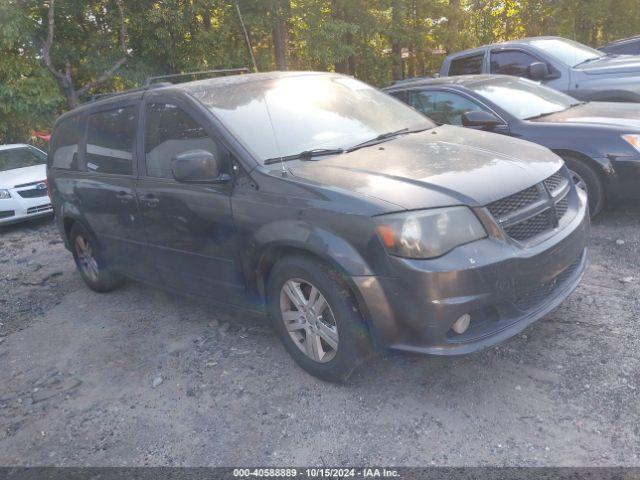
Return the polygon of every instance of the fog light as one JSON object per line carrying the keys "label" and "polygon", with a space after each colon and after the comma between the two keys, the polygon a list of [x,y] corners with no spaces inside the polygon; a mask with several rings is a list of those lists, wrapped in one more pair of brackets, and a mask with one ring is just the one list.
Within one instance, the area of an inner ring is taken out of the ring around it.
{"label": "fog light", "polygon": [[453,324],[451,328],[455,333],[460,334],[464,333],[468,328],[470,324],[471,316],[468,314],[464,314],[456,320]]}

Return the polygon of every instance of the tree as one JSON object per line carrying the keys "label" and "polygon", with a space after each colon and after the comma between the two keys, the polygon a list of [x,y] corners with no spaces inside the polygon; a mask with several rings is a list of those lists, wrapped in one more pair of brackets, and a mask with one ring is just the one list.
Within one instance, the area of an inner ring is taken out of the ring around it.
{"label": "tree", "polygon": [[10,1],[0,5],[0,23],[3,27],[0,31],[0,143],[15,143],[28,141],[33,131],[48,128],[63,100],[58,93],[55,82],[39,62],[39,44],[33,40],[39,27],[29,14],[34,11],[25,5]]}
{"label": "tree", "polygon": [[119,90],[140,85],[146,76],[210,69],[253,66],[243,28],[236,11],[240,8],[258,68],[262,71],[277,69],[335,71],[352,75],[381,87],[396,79],[437,71],[442,61],[442,54],[497,41],[531,35],[559,35],[596,46],[612,39],[639,33],[640,29],[640,1],[632,0],[231,0],[4,0],[0,2],[0,118],[0,141],[26,140],[33,129],[45,129],[62,110],[73,107],[93,93]]}
{"label": "tree", "polygon": [[[119,48],[121,52],[121,56],[100,74],[77,89],[74,80],[73,69],[71,61],[63,52],[64,48],[59,48],[60,54],[64,59],[64,70],[60,70],[54,63],[51,52],[54,43],[55,33],[55,0],[49,0],[49,4],[46,23],[47,27],[47,36],[42,48],[43,63],[56,80],[61,91],[66,99],[68,108],[75,108],[80,97],[93,89],[102,85],[113,77],[119,68],[126,62],[129,57],[126,44],[126,26],[124,12],[121,0],[114,0],[118,11],[119,27]],[[91,18],[85,14],[79,17],[87,21]],[[109,32],[108,28],[102,27]],[[96,14],[95,10],[91,13]]]}

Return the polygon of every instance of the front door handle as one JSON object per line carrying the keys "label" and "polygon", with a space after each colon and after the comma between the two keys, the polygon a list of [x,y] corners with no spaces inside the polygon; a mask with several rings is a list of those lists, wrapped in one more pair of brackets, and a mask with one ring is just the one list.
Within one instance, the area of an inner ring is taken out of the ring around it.
{"label": "front door handle", "polygon": [[133,200],[134,199],[134,195],[126,192],[125,191],[121,191],[116,194],[116,196],[120,203],[127,204]]}
{"label": "front door handle", "polygon": [[147,207],[152,208],[156,208],[160,201],[160,199],[151,194],[149,194],[144,196],[140,199],[141,203]]}

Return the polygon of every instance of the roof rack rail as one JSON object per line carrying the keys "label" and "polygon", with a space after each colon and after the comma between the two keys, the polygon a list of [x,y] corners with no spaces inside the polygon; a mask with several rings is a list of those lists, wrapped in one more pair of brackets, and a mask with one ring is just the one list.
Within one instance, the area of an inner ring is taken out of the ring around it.
{"label": "roof rack rail", "polygon": [[197,76],[206,75],[214,76],[218,74],[233,74],[250,73],[251,71],[249,68],[244,67],[240,68],[222,69],[212,70],[208,70],[164,75],[147,77],[143,85],[146,87],[153,85],[156,80],[167,79],[171,79],[181,77],[189,76],[193,77]]}
{"label": "roof rack rail", "polygon": [[102,99],[125,94],[139,92],[143,92],[147,90],[169,86],[175,83],[167,81],[154,83],[158,80],[175,78],[189,76],[194,76],[209,75],[213,76],[217,74],[234,74],[249,73],[252,71],[245,67],[237,68],[212,70],[189,72],[147,77],[141,87],[116,92],[98,93],[91,95],[90,102],[96,101]]}
{"label": "roof rack rail", "polygon": [[159,88],[172,85],[168,81],[159,83],[148,85],[141,87],[115,92],[99,93],[92,94],[90,100],[91,102],[106,98],[130,93],[141,92],[152,89]]}

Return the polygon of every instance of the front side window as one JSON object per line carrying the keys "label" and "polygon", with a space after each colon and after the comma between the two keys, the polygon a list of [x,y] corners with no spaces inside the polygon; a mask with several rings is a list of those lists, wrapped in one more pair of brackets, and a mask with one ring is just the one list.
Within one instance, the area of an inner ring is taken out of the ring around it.
{"label": "front side window", "polygon": [[216,115],[235,136],[261,161],[291,155],[314,149],[345,149],[375,138],[381,134],[402,129],[426,129],[434,126],[428,119],[398,100],[370,86],[351,78],[338,75],[309,73],[256,80],[249,79],[223,85],[210,80],[198,82],[184,87]]}
{"label": "front side window", "polygon": [[15,148],[0,150],[0,172],[10,170],[44,164],[46,162],[46,158],[42,152],[30,147],[23,147],[19,148]]}
{"label": "front side window", "polygon": [[439,124],[462,125],[462,115],[470,111],[484,110],[478,104],[460,95],[451,92],[423,90],[412,92],[411,99],[412,106],[426,115]]}
{"label": "front side window", "polygon": [[80,142],[81,134],[80,119],[77,115],[60,121],[56,127],[51,143],[50,150],[50,160],[52,168],[78,170],[78,146]]}
{"label": "front side window", "polygon": [[557,112],[564,110],[579,103],[574,98],[555,90],[526,79],[515,77],[498,77],[487,80],[479,81],[465,86],[496,105],[515,117],[521,119],[527,119]]}
{"label": "front side window", "polygon": [[198,149],[205,150],[214,154],[218,154],[218,146],[209,136],[203,127],[194,120],[183,110],[175,105],[163,103],[151,103],[146,106],[145,146],[146,172],[148,176],[162,178],[173,178],[171,162],[175,156],[190,150]]}
{"label": "front side window", "polygon": [[526,52],[515,50],[503,50],[501,51],[496,51],[491,53],[491,73],[510,75],[528,78],[530,78],[529,71],[529,67],[532,63],[540,61]]}
{"label": "front side window", "polygon": [[131,175],[133,171],[133,156],[136,131],[136,118],[134,106],[130,106],[88,115],[87,122],[86,168],[89,172],[113,174]]}
{"label": "front side window", "polygon": [[482,52],[481,54],[457,58],[452,61],[449,71],[449,75],[456,75],[479,74],[482,72],[482,64],[484,59],[484,55]]}

